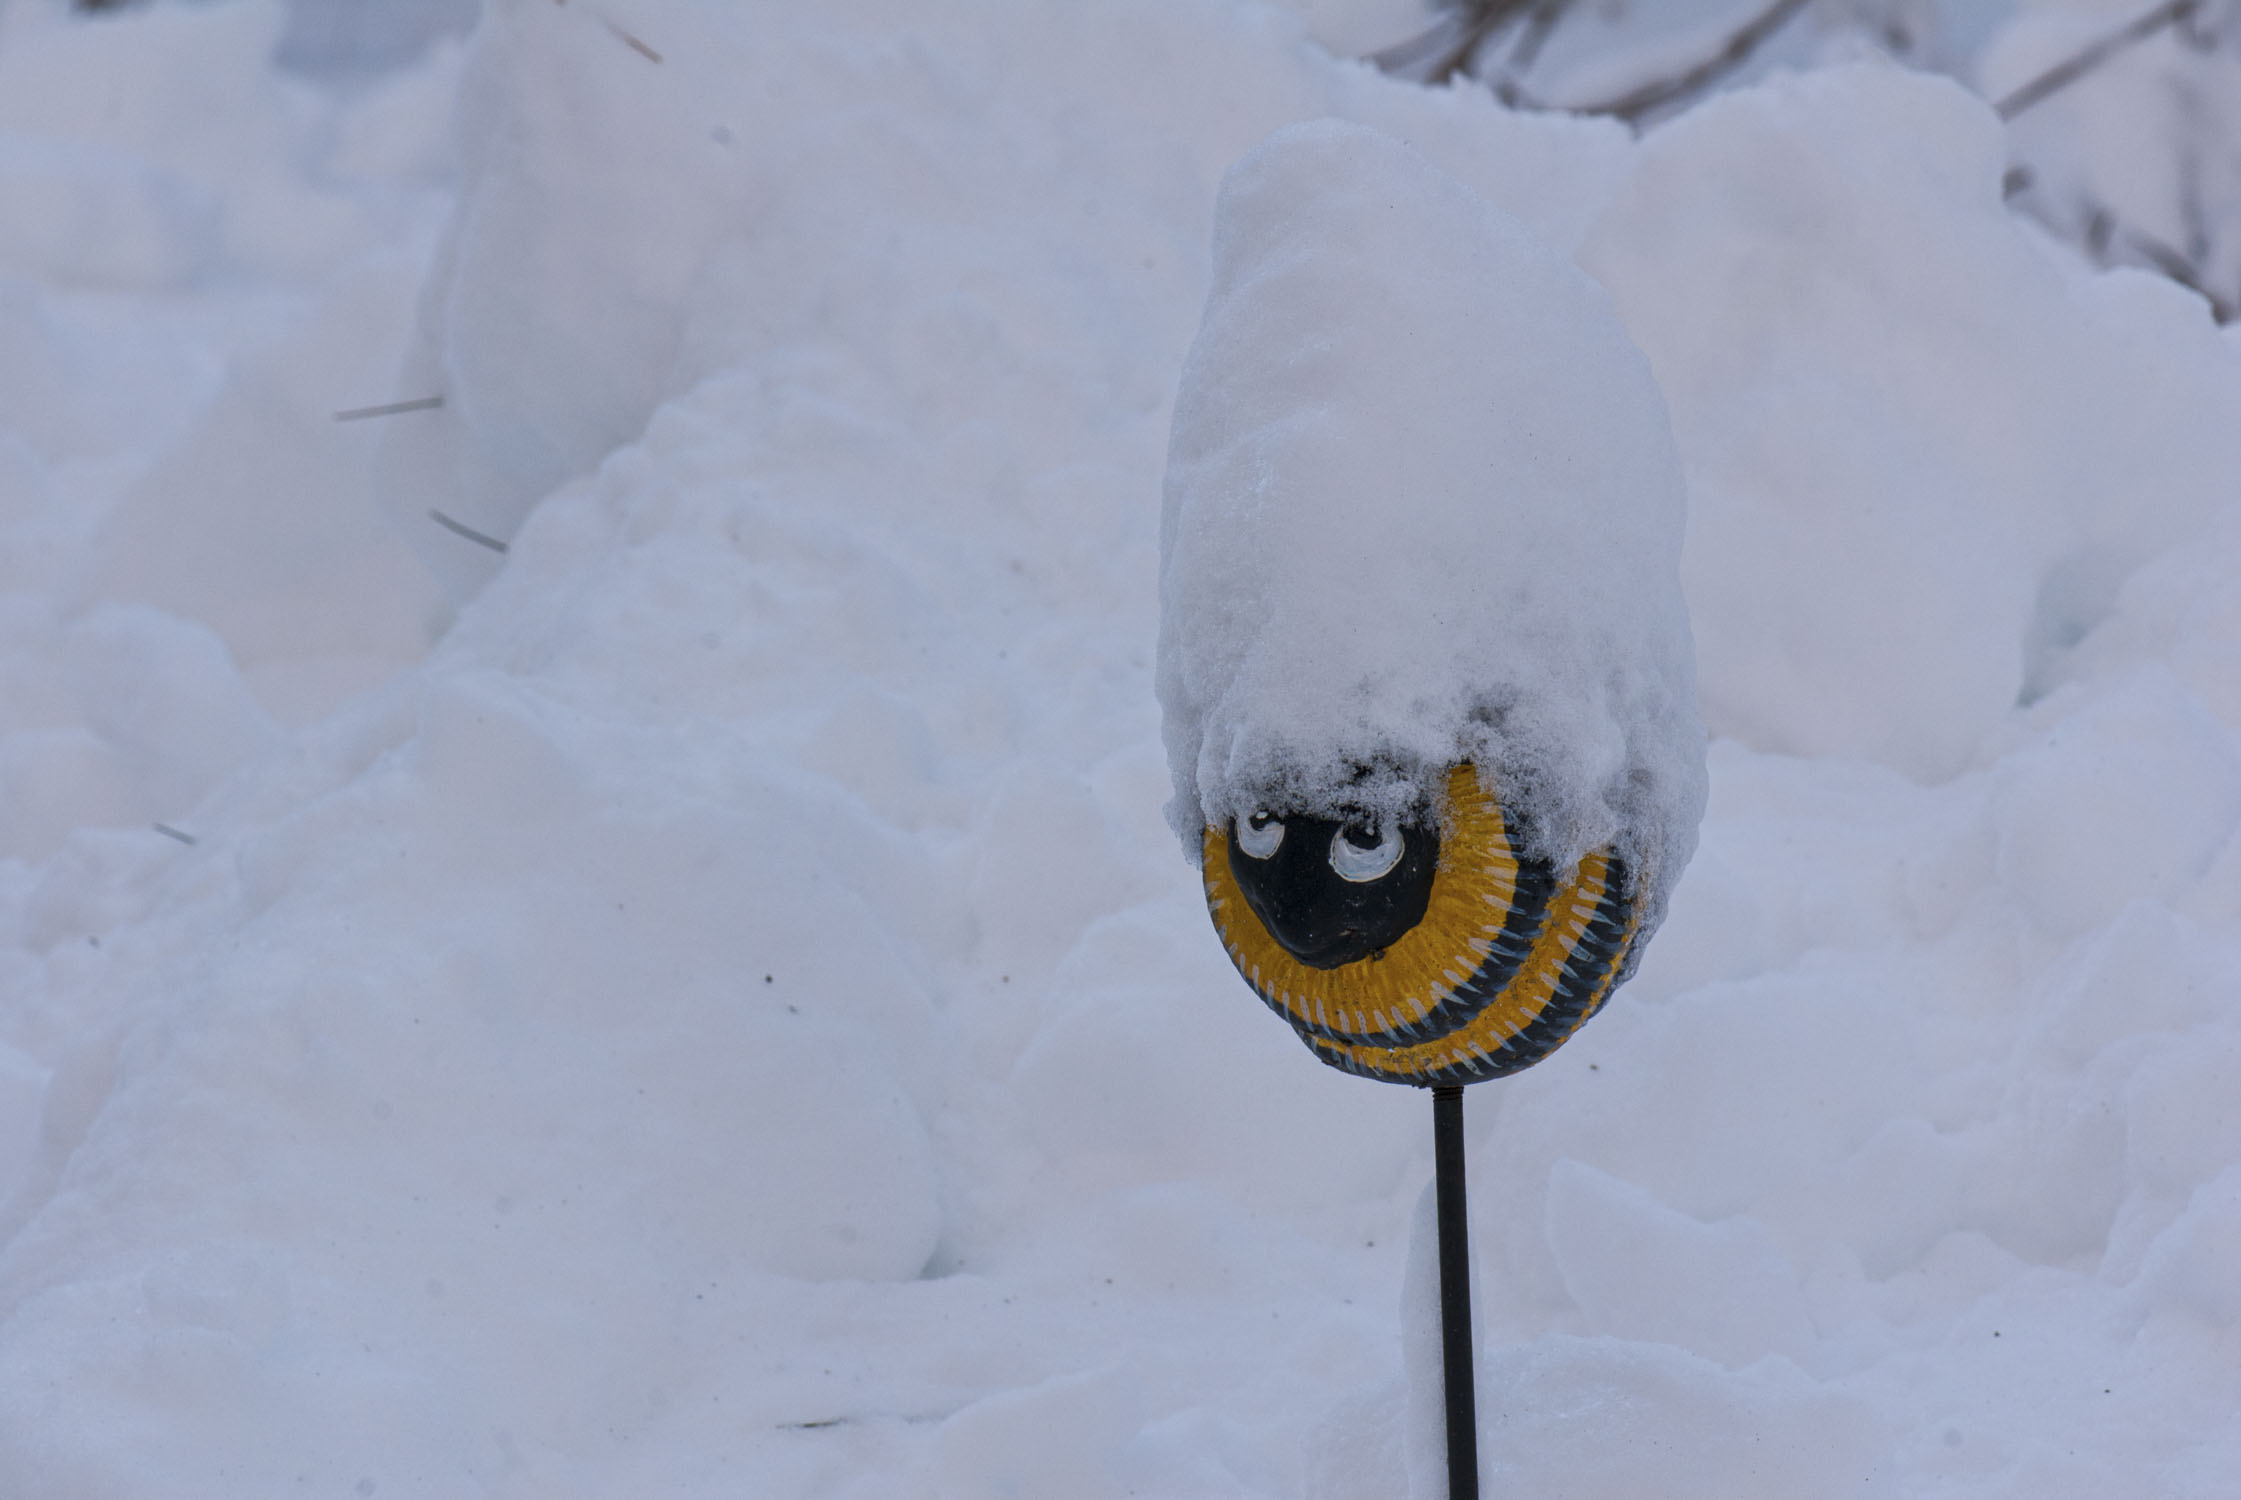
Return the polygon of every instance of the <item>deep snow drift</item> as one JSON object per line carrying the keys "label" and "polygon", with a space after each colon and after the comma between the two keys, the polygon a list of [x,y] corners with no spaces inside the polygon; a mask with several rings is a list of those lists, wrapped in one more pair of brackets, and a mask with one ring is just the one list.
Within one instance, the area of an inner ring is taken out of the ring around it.
{"label": "deep snow drift", "polygon": [[[1395,134],[1596,277],[1664,391],[1689,493],[1683,570],[1713,751],[1703,842],[1637,979],[1558,1057],[1471,1096],[1487,1473],[1504,1492],[1552,1496],[2224,1496],[2241,1476],[2241,1110],[2241,678],[2241,363],[2194,298],[2146,275],[2085,273],[2003,209],[2001,127],[1956,86],[1862,66],[1721,98],[1642,140],[1331,62],[1275,12],[1207,0],[1113,6],[515,0],[396,72],[329,85],[276,69],[277,4],[166,5],[94,22],[20,0],[0,8],[0,202],[0,310],[0,1494],[36,1496],[1390,1495],[1405,1465],[1400,1294],[1411,1210],[1431,1165],[1423,1100],[1318,1067],[1234,980],[1159,810],[1169,791],[1153,687],[1159,487],[1171,397],[1208,284],[1215,184],[1254,141],[1323,114]],[[337,423],[333,413],[440,396],[442,406]]]}

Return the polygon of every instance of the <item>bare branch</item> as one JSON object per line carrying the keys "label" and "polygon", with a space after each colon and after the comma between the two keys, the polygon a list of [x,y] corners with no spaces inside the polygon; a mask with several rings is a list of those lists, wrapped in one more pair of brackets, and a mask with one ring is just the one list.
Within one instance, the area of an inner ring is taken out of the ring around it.
{"label": "bare branch", "polygon": [[2216,50],[2221,40],[2220,28],[2214,8],[2204,5],[2199,5],[2177,19],[2175,33],[2179,41],[2189,49],[2198,53],[2206,53]]}
{"label": "bare branch", "polygon": [[2222,325],[2241,319],[2241,300],[2221,295],[2206,282],[2203,264],[2155,236],[2120,223],[2106,206],[2088,200],[2082,225],[2075,228],[2049,216],[2045,207],[2020,194],[2016,201],[2017,210],[2039,221],[2049,232],[2076,241],[2095,264],[2106,268],[2123,262],[2125,251],[2168,279],[2204,298],[2216,322]]}
{"label": "bare branch", "polygon": [[1571,106],[1574,113],[1609,115],[1634,123],[1666,106],[1701,93],[1744,64],[1760,46],[1808,4],[1810,0],[1777,0],[1729,36],[1714,54],[1681,73],[1646,83],[1616,98],[1584,106]]}
{"label": "bare branch", "polygon": [[1550,36],[1571,8],[1572,0],[1538,0],[1504,63],[1506,71],[1514,77],[1520,77],[1531,69]]}
{"label": "bare branch", "polygon": [[1994,103],[1995,113],[2007,122],[2106,63],[2110,58],[2150,37],[2169,25],[2191,18],[2198,9],[2201,0],[2169,0],[2101,38],[2036,77]]}
{"label": "bare branch", "polygon": [[1418,83],[1446,83],[1464,69],[1482,44],[1508,27],[1532,0],[1463,0],[1444,9],[1435,24],[1423,33],[1372,54],[1370,61],[1382,71]]}
{"label": "bare branch", "polygon": [[2215,321],[2221,325],[2233,322],[2241,308],[2209,287],[2202,278],[2200,268],[2180,251],[2153,237],[2138,231],[2126,230],[2126,244],[2171,280],[2203,297],[2210,307]]}

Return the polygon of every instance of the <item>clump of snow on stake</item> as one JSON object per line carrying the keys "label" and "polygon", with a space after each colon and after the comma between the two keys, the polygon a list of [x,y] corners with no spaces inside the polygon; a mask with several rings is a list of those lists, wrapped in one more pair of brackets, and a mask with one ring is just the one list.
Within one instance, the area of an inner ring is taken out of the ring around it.
{"label": "clump of snow on stake", "polygon": [[1545,855],[1562,863],[1612,843],[1649,878],[1645,916],[1653,922],[1694,844],[1707,788],[1688,625],[1678,580],[1685,493],[1662,398],[1601,288],[1501,212],[1399,142],[1362,126],[1319,120],[1281,130],[1230,169],[1217,206],[1212,293],[1183,373],[1171,434],[1163,516],[1159,685],[1175,796],[1168,815],[1194,858],[1201,829],[1268,804],[1328,813],[1342,804],[1397,811],[1421,802],[1445,766],[1475,762]]}

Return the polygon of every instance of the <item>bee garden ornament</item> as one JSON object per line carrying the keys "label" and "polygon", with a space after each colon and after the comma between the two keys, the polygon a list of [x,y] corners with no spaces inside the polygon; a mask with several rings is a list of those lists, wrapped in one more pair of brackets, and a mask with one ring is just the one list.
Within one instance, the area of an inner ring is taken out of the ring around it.
{"label": "bee garden ornament", "polygon": [[1685,501],[1660,393],[1600,287],[1517,224],[1397,140],[1328,120],[1283,130],[1229,172],[1217,208],[1213,289],[1177,395],[1164,500],[1159,685],[1174,792],[1169,814],[1202,873],[1212,920],[1241,975],[1326,1064],[1370,1079],[1433,1086],[1491,1079],[1541,1061],[1601,1007],[1637,960],[1693,847],[1705,795],[1704,746],[1678,569]]}

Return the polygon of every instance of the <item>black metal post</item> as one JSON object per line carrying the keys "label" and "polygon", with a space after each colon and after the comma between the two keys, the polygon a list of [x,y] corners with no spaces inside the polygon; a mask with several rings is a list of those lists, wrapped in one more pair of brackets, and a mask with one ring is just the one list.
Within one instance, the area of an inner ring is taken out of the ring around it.
{"label": "black metal post", "polygon": [[1478,1500],[1474,1373],[1463,1118],[1463,1086],[1447,1085],[1433,1087],[1436,1204],[1449,1500]]}

